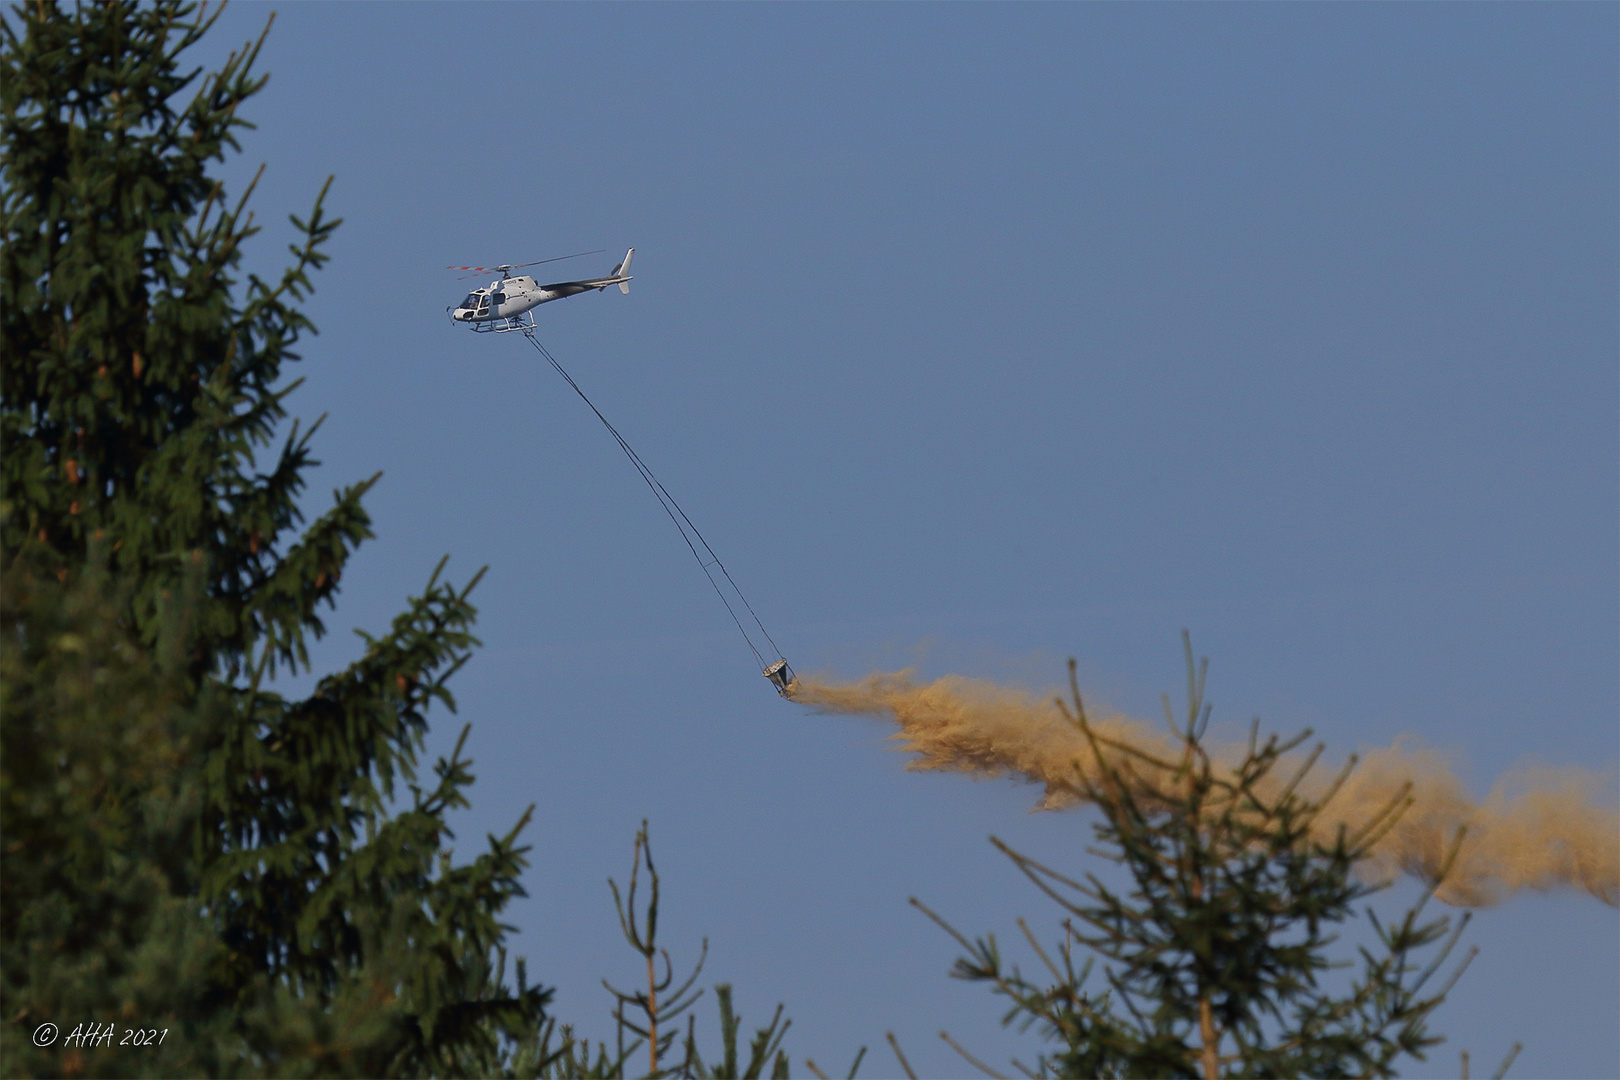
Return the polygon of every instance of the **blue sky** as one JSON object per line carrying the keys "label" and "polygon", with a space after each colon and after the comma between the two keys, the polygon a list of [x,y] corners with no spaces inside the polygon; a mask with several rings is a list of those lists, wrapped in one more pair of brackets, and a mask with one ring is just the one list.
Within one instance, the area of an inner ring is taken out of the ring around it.
{"label": "blue sky", "polygon": [[[1088,866],[1085,814],[1030,815],[1031,788],[906,772],[877,721],[809,715],[773,696],[677,534],[595,419],[521,340],[472,337],[443,316],[468,285],[440,268],[606,249],[557,275],[599,275],[636,245],[632,295],[593,294],[540,308],[541,337],[692,514],[797,668],[848,676],[907,664],[1045,688],[1075,655],[1089,694],[1141,716],[1180,683],[1179,629],[1210,659],[1217,723],[1312,727],[1341,755],[1410,734],[1450,754],[1477,794],[1522,759],[1614,769],[1620,754],[1617,622],[1617,10],[1611,5],[294,5],[282,7],[261,62],[271,75],[229,176],[239,181],[261,162],[259,266],[268,269],[326,174],[341,226],[309,310],[322,332],[308,347],[293,412],[327,419],[310,509],[333,487],[384,470],[369,503],[379,536],[354,561],[318,663],[329,669],[358,653],[349,627],[380,628],[447,551],[453,576],[491,567],[477,595],[484,648],[455,682],[479,781],[459,836],[468,854],[536,802],[533,861],[515,943],[571,1023],[607,1034],[603,978],[632,980],[604,879],[626,875],[633,829],[647,816],[665,883],[664,935],[678,959],[710,939],[708,981],[734,981],[745,1023],[786,1002],[792,1055],[836,1069],[867,1044],[870,1076],[893,1073],[885,1029],[929,1075],[970,1073],[936,1037],[942,1027],[991,1062],[1038,1053],[1033,1039],[1003,1032],[988,994],[945,978],[955,947],[905,903],[916,894],[971,934],[1056,925],[1056,914],[985,842],[992,833],[1064,867]],[[1519,1076],[1620,1074],[1620,915],[1584,895],[1527,895],[1478,914],[1468,936],[1483,952],[1435,1023],[1450,1041],[1409,1076],[1454,1074],[1459,1047],[1491,1066],[1520,1038]],[[233,5],[199,59],[254,34],[270,7]],[[432,746],[446,749],[461,721],[443,717]]]}

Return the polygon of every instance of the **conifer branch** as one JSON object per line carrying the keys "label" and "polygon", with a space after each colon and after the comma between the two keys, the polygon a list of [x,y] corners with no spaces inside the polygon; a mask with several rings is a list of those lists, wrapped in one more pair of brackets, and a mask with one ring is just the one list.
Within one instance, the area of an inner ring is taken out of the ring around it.
{"label": "conifer branch", "polygon": [[906,1077],[910,1080],[917,1080],[917,1076],[902,1051],[892,1031],[886,1032],[886,1037]]}

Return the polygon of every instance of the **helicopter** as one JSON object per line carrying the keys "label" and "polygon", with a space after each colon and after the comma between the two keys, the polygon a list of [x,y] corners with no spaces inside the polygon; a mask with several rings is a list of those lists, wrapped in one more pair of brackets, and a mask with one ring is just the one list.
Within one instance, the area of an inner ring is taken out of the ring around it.
{"label": "helicopter", "polygon": [[540,304],[594,290],[601,291],[616,283],[622,293],[629,294],[629,270],[634,251],[633,246],[606,277],[540,285],[529,275],[513,276],[512,272],[526,267],[578,256],[567,256],[516,265],[504,264],[491,267],[453,266],[446,269],[467,270],[477,273],[498,271],[502,276],[485,287],[474,289],[458,304],[446,309],[453,322],[469,326],[478,333],[502,333],[532,329],[535,325],[532,309]]}

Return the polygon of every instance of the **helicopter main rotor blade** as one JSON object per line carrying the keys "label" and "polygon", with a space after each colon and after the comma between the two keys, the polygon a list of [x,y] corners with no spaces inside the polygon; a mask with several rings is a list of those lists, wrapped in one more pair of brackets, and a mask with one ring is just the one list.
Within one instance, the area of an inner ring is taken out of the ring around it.
{"label": "helicopter main rotor blade", "polygon": [[545,259],[523,264],[506,264],[494,266],[485,266],[457,265],[447,266],[446,269],[452,270],[469,271],[475,274],[512,270],[589,255],[601,253],[607,249],[596,249],[596,250]]}
{"label": "helicopter main rotor blade", "polygon": [[551,258],[523,264],[517,264],[510,268],[515,269],[574,258],[589,255],[601,253],[607,249],[596,249],[596,250],[578,253],[570,255]]}

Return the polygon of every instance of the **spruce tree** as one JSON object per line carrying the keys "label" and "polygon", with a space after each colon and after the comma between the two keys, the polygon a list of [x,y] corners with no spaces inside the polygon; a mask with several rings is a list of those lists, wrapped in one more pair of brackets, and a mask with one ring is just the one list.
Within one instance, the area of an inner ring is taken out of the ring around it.
{"label": "spruce tree", "polygon": [[[237,150],[243,107],[264,83],[251,42],[211,73],[186,67],[183,55],[218,18],[186,2],[162,2],[15,6],[0,27],[4,55],[0,286],[0,559],[4,574],[3,845],[0,849],[0,1041],[7,1073],[478,1075],[540,1066],[510,1056],[542,1024],[548,992],[506,974],[503,908],[520,890],[522,821],[471,861],[452,861],[446,818],[473,779],[459,749],[420,784],[415,771],[431,705],[455,708],[446,682],[475,646],[470,588],[444,582],[441,569],[353,665],[322,677],[311,696],[294,700],[274,691],[275,676],[305,670],[349,557],[372,532],[361,499],[376,477],[336,491],[332,506],[306,527],[299,509],[315,426],[286,428],[287,366],[313,328],[301,309],[334,227],[319,193],[279,278],[241,274],[242,247],[256,231],[245,192],[228,192],[209,169]],[[168,1031],[157,1047],[64,1045],[79,1020]],[[54,1045],[36,1048],[29,1036],[46,1021],[63,1029]]]}
{"label": "spruce tree", "polygon": [[[1070,701],[1057,703],[1088,742],[1099,764],[1094,774],[1075,767],[1071,792],[1097,809],[1093,852],[1126,870],[1131,887],[1123,894],[1091,872],[1068,874],[991,840],[1065,914],[1056,950],[1043,948],[1023,919],[1019,929],[1051,981],[1029,977],[1005,961],[994,935],[970,941],[917,899],[911,901],[965,948],[952,976],[987,984],[1010,1003],[1003,1023],[1036,1028],[1056,1047],[1038,1057],[1032,1075],[1072,1077],[1389,1076],[1404,1058],[1421,1059],[1439,1040],[1427,1023],[1473,954],[1443,973],[1469,917],[1424,916],[1438,879],[1411,910],[1387,924],[1365,908],[1378,944],[1358,949],[1353,960],[1336,958],[1333,945],[1362,902],[1383,887],[1356,873],[1380,837],[1410,804],[1405,791],[1353,831],[1340,829],[1330,843],[1312,838],[1311,821],[1334,797],[1355,763],[1321,788],[1305,783],[1323,748],[1295,756],[1311,732],[1289,739],[1261,737],[1257,718],[1245,748],[1233,759],[1218,761],[1204,741],[1211,710],[1203,699],[1207,661],[1197,667],[1185,635],[1189,704],[1180,719],[1163,703],[1180,756],[1167,760],[1106,736],[1089,722],[1070,663]],[[1090,980],[1097,959],[1103,962],[1099,981]]]}

